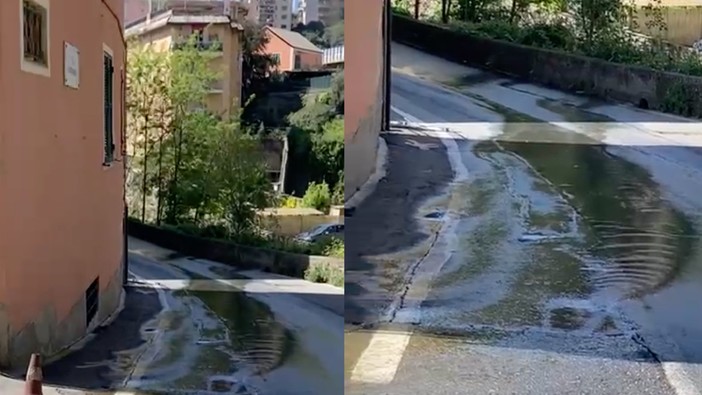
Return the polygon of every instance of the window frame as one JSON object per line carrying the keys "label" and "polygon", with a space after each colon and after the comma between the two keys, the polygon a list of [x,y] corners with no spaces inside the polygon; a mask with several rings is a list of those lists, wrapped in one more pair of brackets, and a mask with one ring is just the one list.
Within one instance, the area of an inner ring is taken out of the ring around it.
{"label": "window frame", "polygon": [[272,53],[271,56],[271,58],[277,62],[276,66],[280,67],[282,57],[280,53]]}
{"label": "window frame", "polygon": [[[50,0],[19,0],[19,22],[20,65],[20,69],[25,72],[46,77],[51,77],[51,19]],[[24,11],[25,3],[41,8],[43,12],[44,18],[42,25],[42,43],[46,64],[44,64],[25,58],[25,40],[24,35],[25,19],[25,15]]]}

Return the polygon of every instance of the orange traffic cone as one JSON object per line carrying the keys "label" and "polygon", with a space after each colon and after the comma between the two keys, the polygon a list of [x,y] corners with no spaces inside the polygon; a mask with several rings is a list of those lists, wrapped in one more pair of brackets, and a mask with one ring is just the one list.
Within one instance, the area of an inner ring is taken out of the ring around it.
{"label": "orange traffic cone", "polygon": [[43,376],[42,372],[41,361],[41,356],[38,354],[32,354],[30,360],[25,380],[25,395],[43,395],[42,384]]}

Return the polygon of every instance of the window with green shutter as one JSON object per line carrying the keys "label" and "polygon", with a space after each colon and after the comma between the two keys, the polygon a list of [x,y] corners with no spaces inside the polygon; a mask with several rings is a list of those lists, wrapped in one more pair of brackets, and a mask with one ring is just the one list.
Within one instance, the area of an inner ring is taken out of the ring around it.
{"label": "window with green shutter", "polygon": [[112,56],[106,52],[104,52],[104,132],[104,163],[102,164],[108,165],[112,163],[114,159],[114,149],[115,151],[113,132],[113,74],[114,72]]}

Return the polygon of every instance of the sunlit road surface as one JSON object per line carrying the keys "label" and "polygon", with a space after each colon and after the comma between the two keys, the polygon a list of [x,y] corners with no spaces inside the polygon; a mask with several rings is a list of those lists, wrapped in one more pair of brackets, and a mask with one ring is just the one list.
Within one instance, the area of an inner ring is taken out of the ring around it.
{"label": "sunlit road surface", "polygon": [[[346,333],[346,394],[698,394],[702,384],[702,267],[699,232],[702,219],[702,125],[687,119],[600,102],[512,81],[441,60],[400,45],[394,45],[392,100],[395,124],[412,126],[395,133],[436,137],[441,146],[423,149],[445,149],[455,176],[444,205],[430,218],[420,217],[420,222],[441,222],[437,243],[419,263],[406,296],[395,303],[369,328]],[[417,259],[415,255],[399,253],[395,259]]]}

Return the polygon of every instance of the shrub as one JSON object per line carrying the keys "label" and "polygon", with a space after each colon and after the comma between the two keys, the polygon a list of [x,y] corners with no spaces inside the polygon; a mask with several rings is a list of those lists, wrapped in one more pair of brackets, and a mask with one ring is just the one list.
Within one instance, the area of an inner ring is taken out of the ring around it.
{"label": "shrub", "polygon": [[322,251],[322,255],[340,258],[344,258],[345,246],[344,241],[340,239],[336,238],[328,238],[323,244]]}
{"label": "shrub", "polygon": [[571,30],[561,24],[553,24],[539,23],[534,25],[527,27],[520,39],[519,43],[524,45],[535,46],[544,48],[565,49],[569,50],[574,48],[576,44],[576,40]]}
{"label": "shrub", "polygon": [[339,171],[339,179],[336,184],[334,188],[331,200],[332,200],[332,204],[337,205],[344,205],[344,176],[343,171]]}
{"label": "shrub", "polygon": [[344,273],[343,269],[329,264],[319,264],[308,267],[305,271],[304,278],[309,281],[321,283],[327,283],[339,287],[344,287]]}
{"label": "shrub", "polygon": [[331,205],[331,195],[329,185],[323,182],[321,183],[313,183],[315,182],[309,184],[306,192],[302,200],[304,206],[316,209],[326,213],[329,209]]}
{"label": "shrub", "polygon": [[702,76],[702,58],[699,54],[683,49],[675,49],[664,43],[654,40],[648,41],[638,40],[625,31],[613,28],[591,40],[585,40],[576,36],[573,29],[562,22],[542,22],[529,25],[522,25],[515,23],[510,23],[503,19],[495,19],[482,22],[450,22],[449,27],[459,32],[480,37],[506,41],[534,47],[554,49],[575,53],[616,63],[638,65],[658,70],[676,72],[689,75]]}
{"label": "shrub", "polygon": [[302,199],[294,196],[284,196],[281,201],[281,205],[280,206],[284,208],[294,208],[301,207],[302,205]]}

